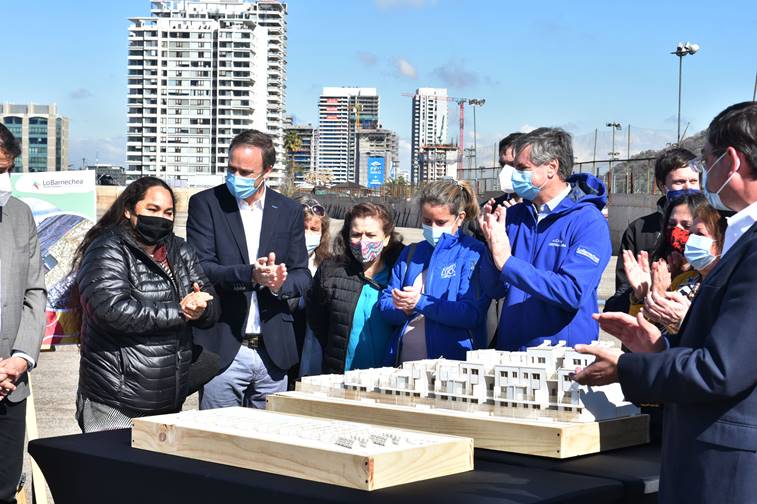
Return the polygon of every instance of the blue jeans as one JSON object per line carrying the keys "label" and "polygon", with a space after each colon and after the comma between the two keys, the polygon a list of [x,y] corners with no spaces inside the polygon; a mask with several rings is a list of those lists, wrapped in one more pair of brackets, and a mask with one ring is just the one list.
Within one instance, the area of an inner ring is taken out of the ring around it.
{"label": "blue jeans", "polygon": [[200,409],[210,409],[237,406],[252,407],[265,410],[267,395],[287,391],[287,374],[273,363],[264,348],[252,349],[243,344],[240,348],[230,366],[204,386],[200,402]]}

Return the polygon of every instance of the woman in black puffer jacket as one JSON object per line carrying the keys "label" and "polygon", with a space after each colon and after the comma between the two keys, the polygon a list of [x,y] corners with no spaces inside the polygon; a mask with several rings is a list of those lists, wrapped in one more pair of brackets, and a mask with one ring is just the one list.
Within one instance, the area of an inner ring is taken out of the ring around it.
{"label": "woman in black puffer jacket", "polygon": [[396,233],[394,223],[388,210],[384,205],[366,202],[357,204],[346,214],[342,230],[335,243],[335,255],[322,263],[315,276],[306,300],[308,321],[323,349],[323,374],[343,373],[347,370],[380,367],[383,363],[393,328],[381,316],[377,302],[381,292],[387,286],[391,269],[403,248],[401,237]]}
{"label": "woman in black puffer jacket", "polygon": [[77,419],[84,432],[128,427],[133,417],[179,411],[190,389],[190,366],[193,360],[192,326],[211,327],[220,315],[213,299],[215,294],[200,266],[194,252],[185,241],[173,234],[174,195],[171,189],[161,179],[144,177],[129,185],[95,226],[88,232],[79,248],[74,262],[82,316],[80,376],[77,403]]}

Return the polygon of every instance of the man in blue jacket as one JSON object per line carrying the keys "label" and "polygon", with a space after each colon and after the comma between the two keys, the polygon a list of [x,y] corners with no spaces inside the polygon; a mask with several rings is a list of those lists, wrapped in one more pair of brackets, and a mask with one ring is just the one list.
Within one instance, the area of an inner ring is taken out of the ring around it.
{"label": "man in blue jacket", "polygon": [[642,314],[635,318],[623,313],[605,313],[598,316],[603,329],[618,337],[633,353],[620,354],[619,350],[578,347],[579,351],[596,355],[596,361],[574,377],[579,383],[593,385],[619,382],[626,397],[635,402],[660,402],[665,404],[659,502],[670,503],[754,502],[757,495],[757,369],[753,363],[757,352],[755,294],[757,279],[757,102],[743,102],[727,108],[710,123],[702,158],[691,162],[703,174],[702,187],[709,201],[716,209],[737,211],[729,220],[720,260],[702,283],[677,335],[665,340],[656,327],[645,321]]}
{"label": "man in blue jacket", "polygon": [[486,293],[493,298],[505,298],[496,339],[496,349],[519,350],[548,341],[554,343],[564,339],[570,346],[598,339],[598,325],[591,315],[598,310],[596,290],[611,254],[611,245],[608,225],[601,212],[606,203],[606,190],[600,180],[588,174],[572,175],[573,155],[570,134],[558,128],[539,128],[516,140],[513,185],[516,192],[525,201],[510,208],[487,209],[483,228],[492,257],[482,265],[482,284]]}

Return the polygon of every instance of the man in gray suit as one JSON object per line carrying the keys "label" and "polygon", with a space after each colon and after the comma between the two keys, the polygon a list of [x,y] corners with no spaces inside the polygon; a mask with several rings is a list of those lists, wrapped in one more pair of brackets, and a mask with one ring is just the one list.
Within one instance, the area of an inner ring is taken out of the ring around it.
{"label": "man in gray suit", "polygon": [[26,398],[29,394],[27,372],[33,368],[38,357],[45,326],[46,291],[36,227],[29,207],[10,195],[10,172],[20,151],[16,140],[6,127],[0,123],[0,503],[16,503],[15,495],[22,469],[25,429]]}

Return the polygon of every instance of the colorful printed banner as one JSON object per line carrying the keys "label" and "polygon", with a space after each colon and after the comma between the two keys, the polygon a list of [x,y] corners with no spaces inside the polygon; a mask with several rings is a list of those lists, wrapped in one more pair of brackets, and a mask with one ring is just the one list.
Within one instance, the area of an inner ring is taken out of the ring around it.
{"label": "colorful printed banner", "polygon": [[73,307],[79,302],[71,296],[74,279],[71,273],[72,261],[77,247],[86,233],[96,223],[96,187],[94,171],[66,171],[60,172],[19,173],[10,175],[14,195],[31,207],[37,227],[41,254],[45,272],[45,279],[48,291],[47,326],[42,348],[48,349],[57,344],[75,344],[79,342],[80,320],[78,310]]}

